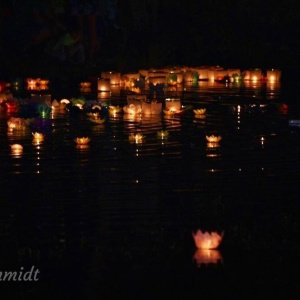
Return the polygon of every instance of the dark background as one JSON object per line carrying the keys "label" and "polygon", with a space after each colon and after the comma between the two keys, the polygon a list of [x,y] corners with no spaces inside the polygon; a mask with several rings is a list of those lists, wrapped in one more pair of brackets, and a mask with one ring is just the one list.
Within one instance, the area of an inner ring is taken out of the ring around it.
{"label": "dark background", "polygon": [[[224,67],[247,69],[252,68],[276,68],[296,72],[300,65],[299,52],[300,45],[299,10],[296,0],[273,1],[269,0],[222,0],[142,0],[101,0],[101,14],[98,18],[98,36],[100,48],[93,66],[83,66],[91,73],[109,69],[124,72],[133,71],[143,68],[183,65],[197,66],[210,65],[220,65]],[[26,46],[26,40],[22,39],[26,26],[20,20],[22,13],[26,14],[26,9],[22,9],[12,3],[23,3],[27,9],[35,5],[34,1],[22,1],[9,1],[1,6],[1,39],[0,66],[3,72],[7,74],[12,73],[14,69],[25,73],[27,69],[33,70],[35,65],[47,69],[55,67],[55,63],[47,58],[42,50],[45,45],[41,45],[25,56],[23,50]],[[20,8],[18,16],[16,7]]]}

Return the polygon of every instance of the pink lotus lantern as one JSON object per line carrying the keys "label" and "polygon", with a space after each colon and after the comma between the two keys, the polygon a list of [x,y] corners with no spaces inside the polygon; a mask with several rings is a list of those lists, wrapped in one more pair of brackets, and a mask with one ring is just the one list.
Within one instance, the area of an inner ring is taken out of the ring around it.
{"label": "pink lotus lantern", "polygon": [[200,229],[195,233],[193,233],[193,236],[195,244],[198,249],[214,249],[218,248],[223,238],[224,233],[223,232],[220,234],[216,232],[210,232],[212,233],[205,232],[203,233]]}

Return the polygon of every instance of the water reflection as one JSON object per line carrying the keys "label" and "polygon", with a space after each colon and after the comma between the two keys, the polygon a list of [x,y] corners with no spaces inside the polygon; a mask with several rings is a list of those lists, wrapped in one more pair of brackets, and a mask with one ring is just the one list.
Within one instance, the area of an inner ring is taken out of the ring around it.
{"label": "water reflection", "polygon": [[[183,281],[188,282],[191,288],[198,289],[201,283],[235,290],[236,282],[244,284],[250,276],[246,271],[261,270],[263,278],[273,275],[274,266],[292,270],[291,264],[283,266],[285,245],[296,247],[296,239],[299,226],[297,208],[300,171],[298,156],[300,147],[298,127],[289,128],[288,121],[290,114],[300,113],[291,107],[283,113],[279,108],[283,103],[279,89],[270,85],[248,83],[227,86],[209,82],[200,82],[198,87],[188,85],[183,89],[178,88],[165,98],[180,97],[184,106],[199,109],[206,108],[205,114],[195,114],[191,108],[175,115],[155,114],[111,114],[108,108],[103,110],[104,124],[91,123],[85,112],[73,113],[65,109],[52,109],[49,119],[34,118],[25,130],[8,131],[7,121],[10,116],[5,110],[0,110],[1,172],[1,237],[11,241],[3,244],[8,250],[1,252],[4,261],[16,256],[43,267],[43,271],[55,282],[65,282],[70,276],[76,281],[101,283],[100,289],[115,290],[116,286],[129,289],[131,278],[145,287],[151,278],[158,278],[155,284],[177,276],[178,285],[170,286],[176,293]],[[193,228],[217,228],[226,228],[227,238],[221,250],[198,250],[192,257],[199,269],[189,264],[194,247],[190,241],[190,233]],[[245,255],[242,260],[234,251],[235,247],[250,250],[275,249],[274,257],[264,256],[265,261]],[[116,107],[124,107],[128,101],[114,90],[101,99]],[[209,264],[216,265],[223,261],[223,252],[226,259],[226,273],[209,273],[215,268],[201,268]],[[13,155],[11,146],[18,143],[24,147],[20,155]],[[89,143],[75,143],[75,138],[90,138]],[[91,101],[98,100],[98,94],[90,94]],[[35,140],[36,133],[43,134],[43,140]],[[212,135],[222,140],[206,140]],[[281,276],[279,278],[287,284],[291,283]],[[278,257],[276,251],[280,246],[282,250]],[[84,272],[79,275],[77,267]]]}
{"label": "water reflection", "polygon": [[195,261],[198,267],[205,266],[205,265],[214,264],[216,265],[220,263],[224,263],[222,255],[220,251],[219,250],[203,249],[197,249],[193,256],[193,258]]}

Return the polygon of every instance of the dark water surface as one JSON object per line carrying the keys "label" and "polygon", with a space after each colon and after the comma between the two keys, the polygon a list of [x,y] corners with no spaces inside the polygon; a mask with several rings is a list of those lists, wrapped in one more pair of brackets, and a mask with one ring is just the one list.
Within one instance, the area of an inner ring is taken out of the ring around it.
{"label": "dark water surface", "polygon": [[[200,87],[166,92],[161,101],[171,95],[179,98],[187,109],[184,113],[170,117],[159,115],[130,117],[124,114],[111,116],[104,111],[105,123],[97,125],[89,121],[85,112],[73,114],[68,111],[54,111],[50,118],[35,124],[36,128],[8,133],[7,120],[14,115],[2,109],[0,113],[0,227],[1,255],[0,272],[9,271],[30,270],[33,266],[40,271],[38,281],[26,282],[0,281],[0,290],[6,299],[165,299],[173,298],[180,299],[258,299],[265,295],[277,295],[285,299],[299,290],[299,239],[300,127],[289,126],[289,120],[300,117],[300,110],[293,93],[278,84],[274,86],[262,83],[240,87],[201,83]],[[215,261],[201,265],[193,258],[196,250],[192,235],[197,229],[224,232],[224,238]],[[126,105],[126,93],[116,89],[104,101],[110,105]],[[218,147],[208,148],[205,136],[211,134],[223,136]],[[79,136],[88,136],[92,139],[88,147],[78,147],[73,139]],[[40,145],[33,145],[33,130],[44,131],[45,139]],[[146,137],[141,144],[129,143],[130,133],[141,133]],[[21,156],[12,155],[10,145],[15,143],[23,145],[24,149]],[[206,108],[205,118],[195,117],[192,108]],[[159,130],[167,130],[170,136],[164,140],[156,136]],[[87,100],[97,100],[97,94],[84,94]]]}

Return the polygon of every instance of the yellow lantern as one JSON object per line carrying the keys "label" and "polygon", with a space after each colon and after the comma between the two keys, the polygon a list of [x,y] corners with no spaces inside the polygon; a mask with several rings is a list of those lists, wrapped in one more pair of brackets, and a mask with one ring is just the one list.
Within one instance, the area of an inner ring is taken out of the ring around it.
{"label": "yellow lantern", "polygon": [[139,144],[137,143],[142,143],[144,139],[145,138],[143,134],[138,133],[136,134],[130,134],[129,139],[129,141],[132,143],[134,143]]}
{"label": "yellow lantern", "polygon": [[90,142],[90,138],[88,137],[77,137],[76,139],[75,137],[75,142],[79,145],[86,145]]}
{"label": "yellow lantern", "polygon": [[14,156],[20,156],[22,154],[23,150],[23,146],[19,144],[14,144],[12,145],[11,146],[11,151]]}
{"label": "yellow lantern", "polygon": [[196,114],[194,115],[204,115],[206,113],[206,109],[204,108],[200,108],[202,109],[195,109],[192,111]]}
{"label": "yellow lantern", "polygon": [[109,113],[113,115],[120,113],[121,113],[122,110],[120,106],[109,106]]}
{"label": "yellow lantern", "polygon": [[222,137],[220,136],[213,136],[215,135],[207,136],[206,134],[206,140],[210,143],[219,143],[221,141]]}
{"label": "yellow lantern", "polygon": [[165,131],[163,130],[157,132],[157,137],[163,139],[167,139],[169,137],[169,133],[166,129]]}
{"label": "yellow lantern", "polygon": [[44,134],[38,132],[34,132],[33,134],[32,132],[33,138],[34,140],[38,142],[42,142],[44,139]]}

